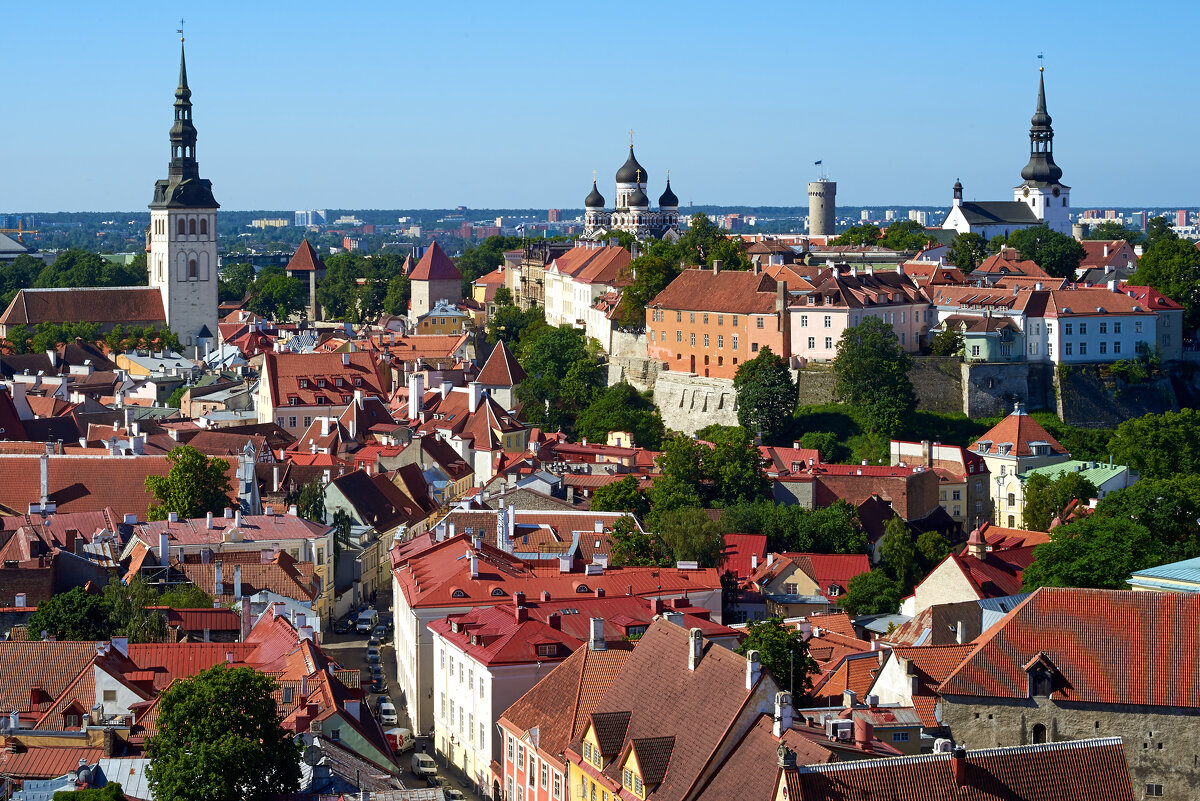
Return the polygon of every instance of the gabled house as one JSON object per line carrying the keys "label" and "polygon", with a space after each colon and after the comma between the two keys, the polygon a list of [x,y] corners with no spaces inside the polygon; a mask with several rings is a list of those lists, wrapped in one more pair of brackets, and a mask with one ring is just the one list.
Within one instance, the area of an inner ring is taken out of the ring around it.
{"label": "gabled house", "polygon": [[966,548],[961,554],[951,553],[914,588],[913,594],[902,601],[901,612],[913,618],[935,604],[953,603],[1014,595],[1022,591],[1023,571],[1035,560],[1034,546],[1015,547],[1003,550],[990,550],[981,530],[977,528],[969,536]]}
{"label": "gabled house", "polygon": [[749,578],[748,585],[761,594],[765,602],[767,617],[793,617],[817,613],[838,611],[837,599],[845,594],[850,578],[870,571],[870,558],[864,554],[768,553],[766,563],[759,565]]}

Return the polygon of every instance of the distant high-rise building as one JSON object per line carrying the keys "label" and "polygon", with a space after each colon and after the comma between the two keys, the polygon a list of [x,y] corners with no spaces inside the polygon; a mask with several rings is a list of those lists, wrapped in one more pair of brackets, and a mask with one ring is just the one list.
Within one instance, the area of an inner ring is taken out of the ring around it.
{"label": "distant high-rise building", "polygon": [[1180,227],[1184,227],[1188,225],[1188,211],[1185,209],[1179,209],[1176,213],[1176,225]]}
{"label": "distant high-rise building", "polygon": [[914,209],[910,209],[907,213],[907,216],[910,221],[916,221],[918,213],[918,211]]}
{"label": "distant high-rise building", "polygon": [[1100,218],[1100,214],[1099,210],[1091,209],[1083,211],[1083,219],[1088,219],[1088,220]]}
{"label": "distant high-rise building", "polygon": [[860,220],[865,222],[871,219],[869,210],[863,209],[860,213]]}
{"label": "distant high-rise building", "polygon": [[1104,219],[1117,219],[1118,216],[1116,210],[1106,210],[1104,213]]}
{"label": "distant high-rise building", "polygon": [[809,206],[808,225],[808,232],[810,236],[830,236],[835,233],[836,190],[837,186],[836,182],[822,179],[808,183]]}
{"label": "distant high-rise building", "polygon": [[326,223],[326,210],[299,210],[294,212],[295,226],[300,227],[306,227],[322,225]]}
{"label": "distant high-rise building", "polygon": [[1139,230],[1145,231],[1147,224],[1147,213],[1143,211],[1141,212],[1134,212],[1131,216],[1131,223]]}
{"label": "distant high-rise building", "polygon": [[891,209],[887,209],[884,213],[884,220],[889,222],[895,220],[895,212]]}
{"label": "distant high-rise building", "polygon": [[548,222],[552,223],[561,221],[561,209],[548,209]]}
{"label": "distant high-rise building", "polygon": [[361,250],[365,251],[362,240],[360,238],[348,236],[343,236],[343,248],[347,251],[357,251]]}

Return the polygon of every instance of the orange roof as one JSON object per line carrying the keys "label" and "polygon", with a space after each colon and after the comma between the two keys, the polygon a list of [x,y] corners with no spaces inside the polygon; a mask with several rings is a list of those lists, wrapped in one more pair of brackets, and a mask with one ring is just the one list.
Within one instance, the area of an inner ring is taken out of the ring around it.
{"label": "orange roof", "polygon": [[942,695],[1027,699],[1029,691],[1029,667],[1034,659],[1044,658],[1056,674],[1052,698],[1073,703],[1200,709],[1200,683],[1193,662],[1196,621],[1200,618],[1200,596],[1191,594],[1055,588],[1040,588],[976,640],[977,649],[954,670],[940,686]]}
{"label": "orange roof", "polygon": [[[1026,457],[1034,455],[1030,444],[1036,442],[1049,444],[1051,454],[1060,455],[1068,454],[1067,450],[1022,408],[1018,407],[1015,411],[1009,414],[970,446],[970,451],[991,455],[1006,455],[1016,457]],[[1007,453],[1001,454],[1001,445],[1010,445]],[[987,449],[983,451],[978,450],[980,443],[988,443]]]}
{"label": "orange roof", "polygon": [[315,405],[344,406],[358,389],[368,396],[385,397],[387,383],[374,356],[369,352],[358,351],[353,353],[313,353],[305,354],[268,352],[264,354],[263,377],[270,389],[271,402],[278,407],[292,405],[300,406]]}
{"label": "orange roof", "polygon": [[410,280],[430,281],[435,280],[461,280],[462,276],[459,270],[441,248],[435,240],[427,249],[410,276]]}
{"label": "orange roof", "polygon": [[326,267],[309,242],[305,237],[297,248],[285,269],[289,272],[297,271],[325,273]]}
{"label": "orange roof", "polygon": [[527,377],[525,371],[501,339],[493,350],[483,368],[476,379],[480,384],[488,386],[515,386]]}
{"label": "orange roof", "polygon": [[776,290],[776,280],[767,275],[761,275],[748,271],[725,270],[716,274],[710,269],[689,268],[683,271],[647,305],[657,308],[743,314],[769,314],[775,312]]}

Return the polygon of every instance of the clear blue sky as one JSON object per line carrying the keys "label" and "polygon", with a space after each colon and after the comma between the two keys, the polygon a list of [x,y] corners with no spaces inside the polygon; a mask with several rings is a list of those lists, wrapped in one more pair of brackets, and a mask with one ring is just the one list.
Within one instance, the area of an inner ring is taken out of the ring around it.
{"label": "clear blue sky", "polygon": [[595,169],[609,201],[631,128],[656,199],[669,168],[682,204],[802,205],[818,159],[822,159],[845,204],[927,205],[948,203],[955,178],[961,178],[968,199],[1008,199],[1028,154],[1027,131],[1035,100],[1038,52],[1044,52],[1056,156],[1077,207],[1200,204],[1194,13],[1191,3],[929,2],[628,3],[331,2],[25,3],[7,21],[0,63],[7,84],[0,211],[144,210],[155,180],[165,176],[178,55],[177,19],[184,15],[200,168],[224,208],[580,207]]}

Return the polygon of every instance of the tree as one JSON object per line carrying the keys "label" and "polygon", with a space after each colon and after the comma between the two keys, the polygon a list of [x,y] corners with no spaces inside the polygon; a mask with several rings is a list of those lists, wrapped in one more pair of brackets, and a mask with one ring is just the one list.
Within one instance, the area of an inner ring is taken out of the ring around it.
{"label": "tree", "polygon": [[407,313],[411,294],[411,290],[409,278],[403,275],[397,275],[388,281],[383,303],[383,312],[390,315],[402,315]]}
{"label": "tree", "polygon": [[1106,220],[1091,227],[1084,239],[1089,240],[1103,240],[1107,241],[1126,240],[1131,246],[1143,243],[1146,235],[1140,231],[1128,228],[1121,223],[1114,220]]}
{"label": "tree", "polygon": [[885,436],[892,436],[901,429],[907,418],[916,409],[916,395],[908,375],[913,360],[901,348],[892,327],[876,317],[866,317],[858,325],[846,329],[840,338],[834,363],[835,393],[841,401],[860,407],[871,430]]}
{"label": "tree", "polygon": [[81,790],[66,790],[56,791],[53,796],[53,801],[125,801],[126,797],[123,792],[121,784],[110,780],[106,785],[100,788],[92,788]]}
{"label": "tree", "polygon": [[785,439],[788,434],[797,398],[797,386],[784,359],[774,354],[769,347],[763,347],[755,358],[744,362],[737,369],[733,383],[737,396],[738,408],[737,412],[739,425],[750,431],[761,431],[764,444],[777,444]]}
{"label": "tree", "polygon": [[230,265],[221,269],[218,275],[218,282],[219,300],[223,302],[232,301],[236,302],[242,300],[255,282],[256,274],[254,265],[242,262]]}
{"label": "tree", "polygon": [[594,511],[624,511],[643,517],[649,512],[650,506],[645,494],[640,488],[637,479],[632,475],[627,475],[618,481],[599,487],[593,492],[590,509]]}
{"label": "tree", "polygon": [[1142,479],[1158,479],[1200,472],[1200,410],[1185,408],[1177,412],[1169,411],[1162,414],[1149,414],[1121,422],[1107,445],[1115,461],[1139,472]]}
{"label": "tree", "polygon": [[664,546],[671,563],[682,561],[697,561],[702,568],[719,567],[724,549],[724,537],[719,523],[711,519],[701,508],[687,508],[664,512],[657,517],[657,533]]}
{"label": "tree", "polygon": [[921,223],[911,220],[901,220],[888,226],[878,244],[883,247],[898,251],[919,251],[925,248],[930,242],[930,234]]}
{"label": "tree", "polygon": [[618,322],[624,327],[639,329],[643,328],[646,322],[645,311],[648,304],[680,274],[680,253],[663,254],[654,252],[652,247],[652,251],[632,260],[629,266],[634,280],[623,290],[621,306],[618,315]]}
{"label": "tree", "polygon": [[854,507],[840,499],[830,506],[808,510],[796,505],[778,505],[767,499],[752,503],[731,505],[723,509],[721,520],[722,527],[726,533],[758,533],[766,535],[768,550],[783,551],[856,554],[866,552],[867,542],[865,535],[859,530]]}
{"label": "tree", "polygon": [[158,591],[139,574],[134,576],[128,584],[116,578],[111,579],[104,588],[103,601],[107,611],[108,625],[111,631],[120,636],[128,637],[130,641],[138,643],[159,642],[166,641],[168,631],[165,617],[160,610],[147,608],[161,605],[161,600]]}
{"label": "tree", "polygon": [[652,399],[641,393],[624,381],[597,392],[591,402],[578,416],[575,422],[576,436],[602,442],[609,432],[621,431],[630,433],[636,446],[657,451],[661,446],[665,431],[664,424]]}
{"label": "tree", "polygon": [[175,512],[183,519],[201,518],[208,512],[220,513],[230,502],[229,496],[233,489],[228,476],[229,462],[219,457],[208,457],[191,446],[183,445],[174,448],[166,455],[171,466],[166,476],[149,475],[145,479],[145,486],[157,499],[158,503],[151,504],[148,510],[148,520],[165,520],[169,512]]}
{"label": "tree", "polygon": [[1106,589],[1127,589],[1126,580],[1133,572],[1162,564],[1175,558],[1166,544],[1147,527],[1137,522],[1094,514],[1050,531],[1050,542],[1039,545],[1034,550],[1034,562],[1023,572],[1024,589],[1029,590],[1042,586],[1083,587]]}
{"label": "tree", "polygon": [[505,286],[499,286],[495,292],[493,300],[498,307],[513,305],[513,297],[510,289]]}
{"label": "tree", "polygon": [[494,344],[502,340],[512,351],[527,330],[535,330],[546,326],[543,309],[539,307],[532,307],[526,310],[511,305],[499,307],[488,323],[488,342]]}
{"label": "tree", "polygon": [[897,515],[889,519],[885,527],[885,532],[880,544],[880,554],[882,562],[893,579],[901,586],[903,595],[910,592],[915,583],[917,570],[916,551],[911,531],[903,519]]}
{"label": "tree", "polygon": [[713,503],[720,506],[751,502],[770,497],[770,483],[763,468],[763,459],[749,432],[741,427],[731,428],[722,436],[714,440],[714,447],[709,451],[702,453],[701,467],[706,485],[712,489]]}
{"label": "tree", "polygon": [[880,244],[881,233],[878,227],[872,224],[865,223],[858,226],[853,226],[844,231],[836,238],[828,243],[832,246],[875,246]]}
{"label": "tree", "polygon": [[987,244],[982,235],[968,232],[957,234],[947,248],[946,261],[956,267],[965,274],[970,272],[977,268],[987,256]]}
{"label": "tree", "polygon": [[786,627],[782,617],[748,622],[745,636],[735,652],[744,656],[753,650],[758,652],[761,664],[782,688],[792,693],[794,699],[799,702],[802,697],[808,697],[812,690],[812,679],[819,671],[819,667],[810,654],[808,647],[801,634],[795,627]]}
{"label": "tree", "polygon": [[254,313],[285,321],[292,315],[303,311],[308,302],[308,287],[298,279],[287,276],[280,268],[268,267],[261,272],[251,288],[251,298],[247,307]]}
{"label": "tree", "polygon": [[949,357],[962,354],[964,346],[964,339],[962,333],[947,321],[943,330],[936,334],[931,344],[931,351],[934,356]]}
{"label": "tree", "polygon": [[1184,329],[1192,329],[1200,325],[1200,251],[1193,243],[1186,240],[1165,238],[1148,247],[1138,262],[1136,272],[1129,281],[1135,286],[1150,286],[1184,306]]}
{"label": "tree", "polygon": [[799,440],[800,448],[818,450],[821,462],[834,462],[842,444],[835,433],[826,431],[810,431],[803,434]]}
{"label": "tree", "polygon": [[324,522],[326,518],[325,491],[325,485],[320,478],[315,478],[302,485],[296,490],[285,495],[285,504],[290,505],[296,505],[299,516],[306,519],[318,522]]}
{"label": "tree", "polygon": [[86,592],[82,587],[75,587],[64,593],[60,592],[39,603],[36,610],[27,621],[28,637],[33,640],[41,640],[43,631],[59,640],[106,640],[111,636],[107,607],[101,595]]}
{"label": "tree", "polygon": [[1027,529],[1039,531],[1049,531],[1053,519],[1060,516],[1064,510],[1073,500],[1086,501],[1096,496],[1097,486],[1078,472],[1066,471],[1052,478],[1044,472],[1035,472],[1026,479],[1022,488],[1024,503],[1022,516],[1024,525]]}
{"label": "tree", "polygon": [[[695,265],[706,265],[715,260],[722,260],[724,269],[739,270],[749,269],[750,264],[745,255],[746,244],[743,239],[732,240],[727,237],[722,229],[702,212],[691,215],[688,227],[672,251],[678,256],[676,263],[680,261]],[[652,247],[650,252],[666,252],[665,250],[655,251]]]}
{"label": "tree", "polygon": [[1151,218],[1147,221],[1145,241],[1147,251],[1162,242],[1177,241],[1180,239],[1172,229],[1168,220],[1162,216],[1156,216]]}
{"label": "tree", "polygon": [[1008,245],[1020,251],[1024,259],[1032,260],[1050,275],[1062,278],[1074,278],[1078,267],[1086,252],[1082,246],[1071,236],[1053,230],[1044,224],[1016,230],[1008,238]]}
{"label": "tree", "polygon": [[181,406],[183,396],[185,395],[190,387],[186,385],[181,385],[172,392],[167,401],[167,405],[173,408],[179,409]]}
{"label": "tree", "polygon": [[938,531],[926,531],[918,536],[916,542],[917,557],[921,570],[921,578],[927,575],[949,555],[951,548],[950,543]]}
{"label": "tree", "polygon": [[847,586],[847,593],[838,599],[838,604],[851,616],[878,614],[892,614],[898,611],[902,594],[900,584],[892,580],[883,570],[873,570],[852,577]]}
{"label": "tree", "polygon": [[146,751],[151,761],[148,776],[151,790],[159,801],[208,801],[212,799],[245,799],[249,801],[264,801],[277,795],[298,792],[300,779],[300,749],[290,733],[282,727],[280,714],[272,694],[278,685],[272,677],[248,668],[231,669],[219,664],[191,678],[175,682],[160,696],[156,735],[148,741]]}
{"label": "tree", "polygon": [[157,604],[176,609],[213,609],[214,599],[209,594],[194,584],[187,583],[172,585],[159,596]]}
{"label": "tree", "polygon": [[640,529],[630,517],[623,517],[615,523],[610,534],[610,551],[613,567],[636,566],[654,566],[670,564],[670,556],[665,545],[659,537]]}

